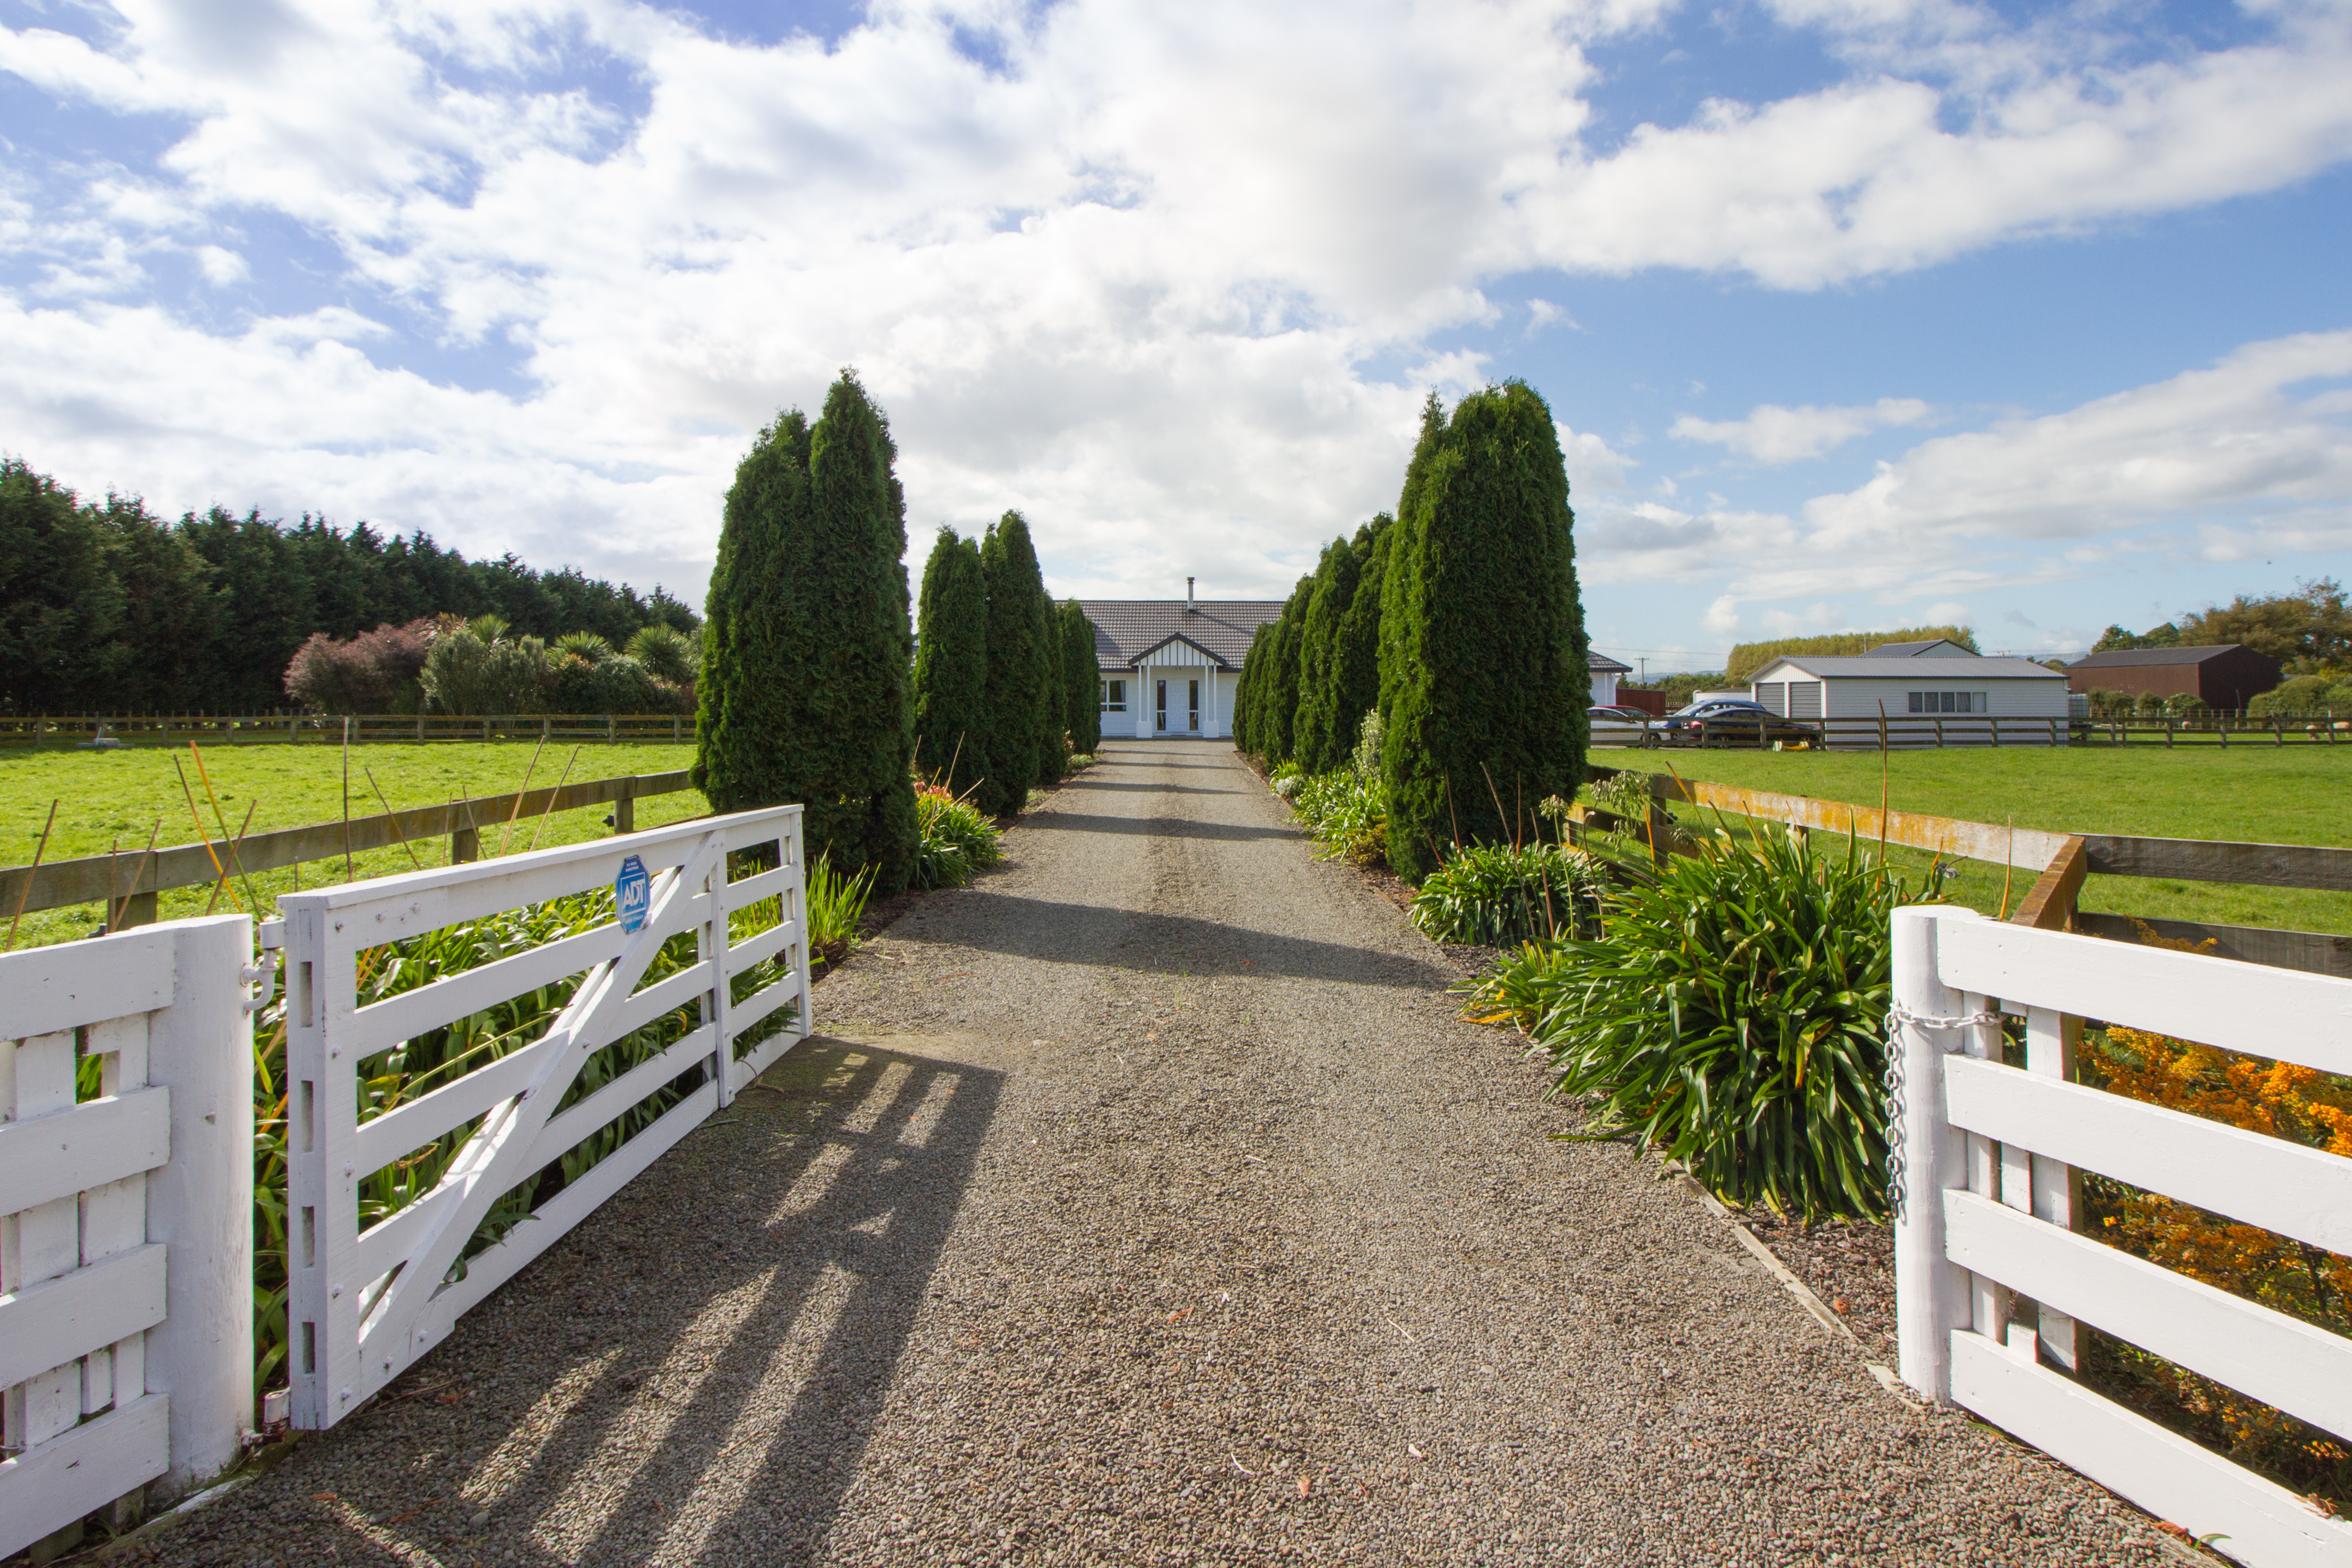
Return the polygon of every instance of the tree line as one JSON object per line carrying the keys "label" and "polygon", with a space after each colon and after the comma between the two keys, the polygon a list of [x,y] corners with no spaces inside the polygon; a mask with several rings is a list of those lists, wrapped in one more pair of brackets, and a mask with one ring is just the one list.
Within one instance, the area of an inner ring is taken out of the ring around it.
{"label": "tree line", "polygon": [[2239,643],[2277,661],[2289,676],[2316,676],[2338,679],[2352,675],[2352,608],[2341,581],[2331,578],[2299,582],[2294,593],[2255,596],[2239,594],[2228,605],[2214,605],[2137,633],[2111,624],[2095,645],[2093,652]]}
{"label": "tree line", "polygon": [[[1073,747],[1089,750],[1097,739],[1093,628],[1071,603],[1055,610],[1046,596],[1025,521],[1009,512],[977,542],[942,529],[924,574],[919,656],[905,570],[905,507],[888,423],[851,370],[831,386],[816,421],[792,408],[759,434],[730,485],[706,609],[692,781],[720,812],[801,802],[805,858],[845,873],[870,874],[874,892],[895,893],[908,883],[919,836],[914,789],[919,773],[1003,816],[1020,810],[1030,786],[1060,779]],[[1081,636],[1085,645],[1083,703],[1070,674]]]}
{"label": "tree line", "polygon": [[343,529],[307,512],[295,525],[216,507],[166,522],[131,497],[89,503],[17,458],[0,459],[0,711],[21,713],[203,711],[258,713],[287,706],[289,664],[315,632],[340,640],[432,617],[495,615],[519,634],[549,640],[583,631],[618,648],[651,623],[691,632],[700,622],[690,608],[656,587],[649,596],[571,569],[536,571],[513,554],[478,561],[436,545],[425,531],[384,535],[363,521]]}
{"label": "tree line", "polygon": [[1377,733],[1390,864],[1412,882],[1437,868],[1444,844],[1519,842],[1545,798],[1571,799],[1581,781],[1589,735],[1590,666],[1574,561],[1569,489],[1555,423],[1542,397],[1513,380],[1465,396],[1449,415],[1432,393],[1396,507],[1325,548],[1314,574],[1299,580],[1278,618],[1255,632],[1234,698],[1235,744],[1272,767],[1293,762],[1310,775],[1338,770],[1367,736]]}

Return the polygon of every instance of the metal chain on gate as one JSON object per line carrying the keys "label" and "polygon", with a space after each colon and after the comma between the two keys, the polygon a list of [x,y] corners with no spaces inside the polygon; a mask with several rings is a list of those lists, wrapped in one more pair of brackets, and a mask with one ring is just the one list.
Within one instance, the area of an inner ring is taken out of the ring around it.
{"label": "metal chain on gate", "polygon": [[[2000,1025],[2000,1014],[1988,1010],[1947,1018],[1916,1014],[1896,1002],[1890,1002],[1885,1026],[1885,1084],[1887,1095],[1886,1155],[1890,1212],[1897,1223],[1905,1218],[1904,1138],[1905,1079],[1899,1030],[1906,1023],[1930,1031],[1955,1031],[1989,1024]],[[1943,1055],[1958,1054],[1965,1043],[1944,1046]]]}

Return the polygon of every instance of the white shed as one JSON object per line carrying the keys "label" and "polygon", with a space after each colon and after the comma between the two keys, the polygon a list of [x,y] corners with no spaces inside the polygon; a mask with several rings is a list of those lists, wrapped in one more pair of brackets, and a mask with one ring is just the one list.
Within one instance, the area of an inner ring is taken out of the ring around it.
{"label": "white shed", "polygon": [[1999,744],[2047,744],[2065,738],[2069,686],[2064,674],[2020,657],[1980,657],[1948,643],[1915,644],[1916,653],[1845,656],[1790,655],[1776,659],[1756,673],[1749,690],[1753,699],[1776,713],[1791,718],[1864,721],[1827,727],[1829,745],[1876,746],[1876,721],[1885,716],[1890,744],[1911,745],[1994,745],[1994,725],[1999,724]]}

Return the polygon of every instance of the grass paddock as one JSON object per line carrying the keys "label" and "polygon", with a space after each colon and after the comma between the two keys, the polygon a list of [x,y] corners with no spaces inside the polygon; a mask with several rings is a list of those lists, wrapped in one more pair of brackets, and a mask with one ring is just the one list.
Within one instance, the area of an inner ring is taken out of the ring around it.
{"label": "grass paddock", "polygon": [[[120,851],[125,883],[160,819],[159,849],[198,840],[175,762],[184,769],[208,836],[221,837],[190,751],[184,746],[97,752],[48,750],[0,753],[0,865],[24,865],[32,859],[52,800],[60,802],[45,860],[56,861]],[[539,743],[534,738],[498,742],[354,746],[351,750],[351,814],[356,818],[436,803],[520,789]],[[341,747],[324,745],[207,747],[202,758],[233,837],[252,808],[252,833],[341,820],[343,807]],[[585,743],[550,743],[539,754],[531,788],[558,784],[570,766],[570,782],[681,769],[692,762],[692,745]],[[510,853],[607,835],[607,804],[518,821],[507,844]],[[26,915],[16,943],[20,947],[83,937],[100,925],[101,907],[95,904]],[[250,881],[266,915],[278,894],[344,879],[341,858],[253,874]],[[703,814],[709,809],[701,794],[691,789],[637,800],[635,823],[644,830]],[[362,878],[413,869],[409,855],[396,845],[354,855],[355,873]],[[161,919],[204,914],[212,889],[165,890],[158,901]],[[446,864],[450,841],[444,836],[413,845],[425,866]],[[246,908],[243,885],[234,884],[220,896],[217,911]],[[483,857],[495,855],[505,829],[482,831]],[[0,907],[0,931],[16,911]]]}
{"label": "grass paddock", "polygon": [[[2227,747],[2022,747],[1891,751],[1885,761],[1887,801],[1895,810],[2056,831],[2352,847],[2352,747],[2251,746]],[[2093,876],[2079,901],[2085,909],[2135,915],[2352,934],[2352,894],[2235,884]],[[1881,795],[1881,758],[1878,752],[1605,749],[1591,754],[1595,765],[1675,773],[1691,779],[1877,807]],[[2003,868],[1966,862],[1948,895],[1988,914],[1998,913],[2002,897]],[[1889,865],[1924,873],[1933,856],[1891,847]],[[2022,898],[2041,868],[2020,867],[2010,882],[2010,904]],[[1696,826],[1713,820],[1703,809],[1679,807],[1676,815]]]}

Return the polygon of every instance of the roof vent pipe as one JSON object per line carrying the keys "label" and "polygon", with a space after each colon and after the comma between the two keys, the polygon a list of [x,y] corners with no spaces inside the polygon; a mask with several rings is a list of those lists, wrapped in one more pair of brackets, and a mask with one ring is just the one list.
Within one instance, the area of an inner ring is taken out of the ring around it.
{"label": "roof vent pipe", "polygon": [[1186,609],[1188,613],[1194,612],[1194,590],[1195,579],[1188,576],[1187,582],[1187,593]]}

